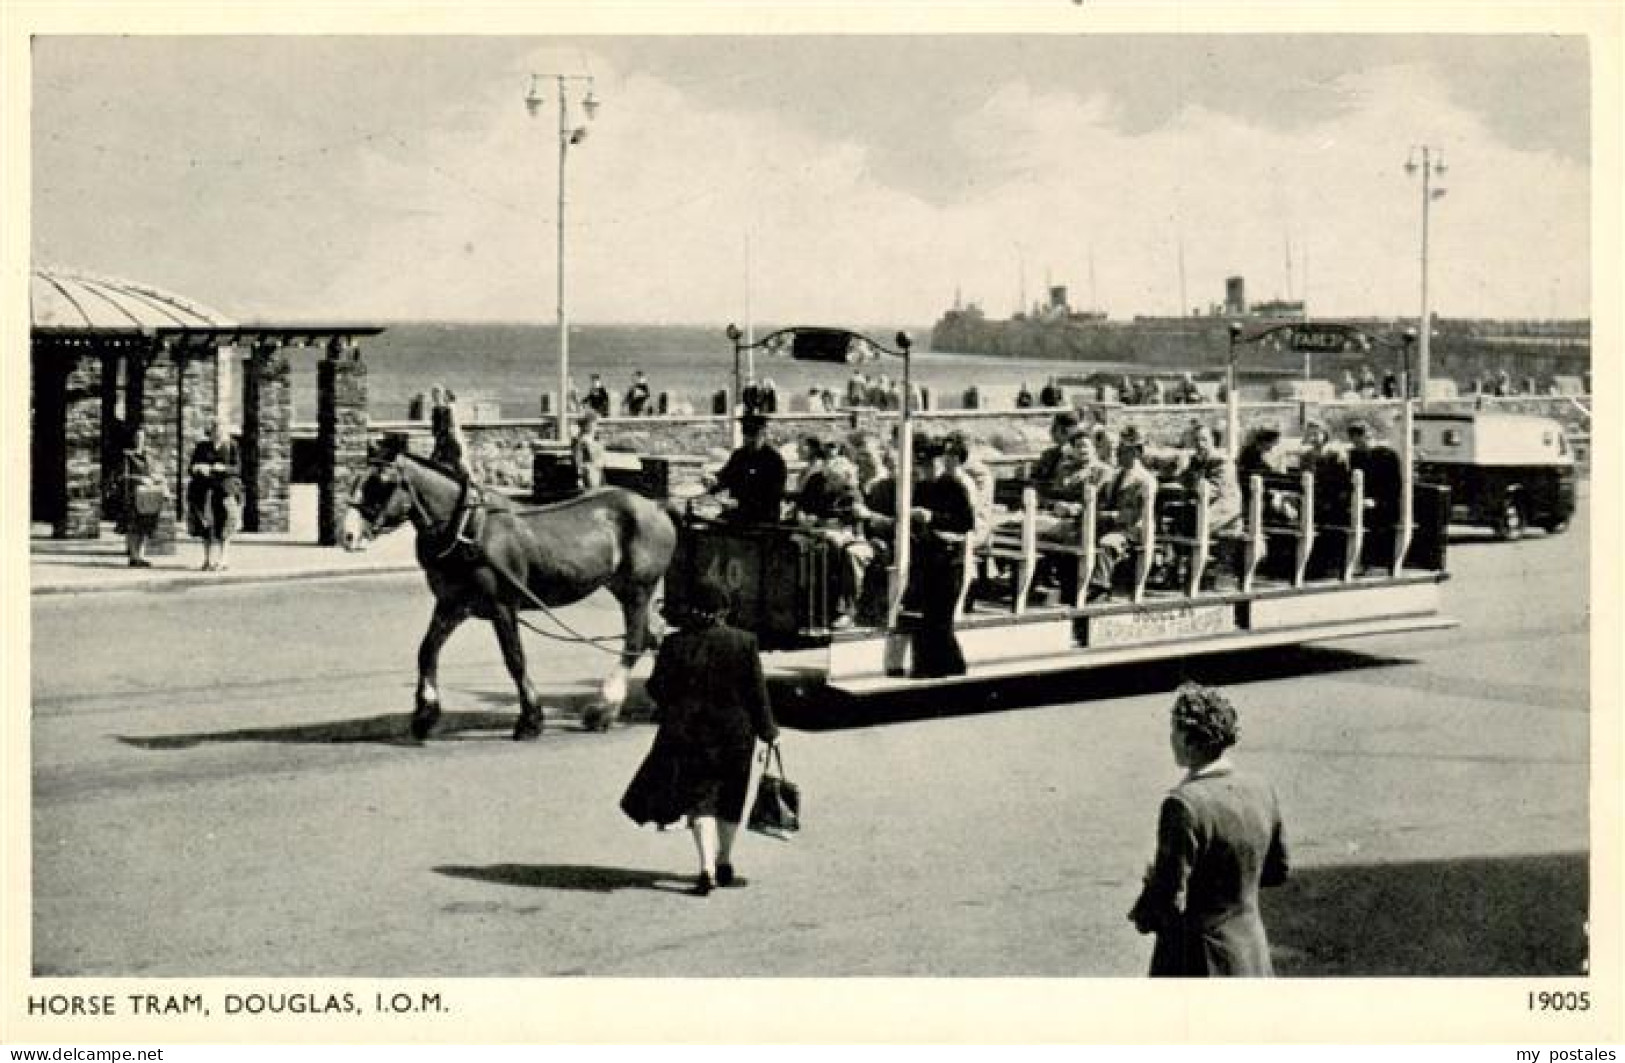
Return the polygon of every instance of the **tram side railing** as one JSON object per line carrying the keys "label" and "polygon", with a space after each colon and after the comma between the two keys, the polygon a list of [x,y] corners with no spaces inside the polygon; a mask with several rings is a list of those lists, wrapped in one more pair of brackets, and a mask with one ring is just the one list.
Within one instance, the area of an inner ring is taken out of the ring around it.
{"label": "tram side railing", "polygon": [[[1330,533],[1342,537],[1342,552],[1335,562],[1334,579],[1349,583],[1359,574],[1368,536],[1380,532],[1367,524],[1365,478],[1359,469],[1350,472],[1346,504],[1333,521],[1316,522],[1317,488],[1315,474],[1304,471],[1288,488],[1274,487],[1260,475],[1251,476],[1236,566],[1237,585],[1244,592],[1255,590],[1271,539],[1290,538],[1293,542],[1289,580],[1292,587],[1301,588],[1309,581],[1317,545]],[[1075,566],[1075,592],[1068,606],[1084,607],[1102,548],[1099,527],[1103,514],[1097,492],[1086,492],[1078,511],[1075,540],[1040,537],[1037,492],[1029,484],[1023,488],[1018,523],[998,529],[980,549],[968,545],[967,571],[983,560],[1012,564],[1010,610],[1017,615],[1029,612],[1035,578],[1043,560]],[[1153,480],[1142,523],[1123,560],[1133,560],[1134,570],[1127,589],[1131,603],[1143,604],[1158,558],[1171,548],[1186,555],[1183,576],[1176,589],[1189,598],[1201,596],[1205,574],[1214,562],[1216,545],[1211,518],[1211,486],[1205,484],[1191,497],[1189,514],[1171,519],[1186,522],[1189,532],[1161,528],[1168,516],[1158,506],[1159,491]],[[1392,529],[1394,556],[1386,568],[1392,576],[1401,576],[1415,530],[1413,505],[1401,505],[1400,519]],[[1271,491],[1286,497],[1295,513],[1287,520],[1272,519],[1268,498]]]}

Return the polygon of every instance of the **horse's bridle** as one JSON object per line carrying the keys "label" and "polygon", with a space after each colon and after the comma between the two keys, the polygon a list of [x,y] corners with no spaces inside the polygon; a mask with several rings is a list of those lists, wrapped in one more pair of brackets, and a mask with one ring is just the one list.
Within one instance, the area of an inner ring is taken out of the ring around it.
{"label": "horse's bridle", "polygon": [[[410,509],[408,517],[432,542],[444,538],[446,545],[433,556],[437,560],[448,558],[460,545],[476,546],[468,533],[475,511],[484,507],[484,499],[468,478],[458,476],[459,494],[452,515],[443,526],[438,525],[418,494],[410,478],[400,469],[398,456],[384,461],[371,463],[376,467],[390,466],[394,468],[395,481],[407,494]],[[377,520],[384,506],[378,506],[371,514],[361,503],[361,481],[357,482],[351,493],[349,504],[365,522],[367,538],[372,538]],[[475,499],[470,502],[471,493]]]}

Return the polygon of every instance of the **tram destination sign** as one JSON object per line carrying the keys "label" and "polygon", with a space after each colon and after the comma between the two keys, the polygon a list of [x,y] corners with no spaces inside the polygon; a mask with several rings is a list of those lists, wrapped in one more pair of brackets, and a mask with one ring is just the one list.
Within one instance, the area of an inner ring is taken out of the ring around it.
{"label": "tram destination sign", "polygon": [[1149,609],[1091,617],[1089,622],[1088,639],[1090,647],[1123,646],[1171,641],[1188,638],[1226,634],[1237,630],[1233,606],[1226,604]]}
{"label": "tram destination sign", "polygon": [[1333,324],[1295,325],[1289,332],[1289,346],[1294,351],[1319,353],[1348,351],[1368,348],[1369,344],[1362,332],[1350,326]]}

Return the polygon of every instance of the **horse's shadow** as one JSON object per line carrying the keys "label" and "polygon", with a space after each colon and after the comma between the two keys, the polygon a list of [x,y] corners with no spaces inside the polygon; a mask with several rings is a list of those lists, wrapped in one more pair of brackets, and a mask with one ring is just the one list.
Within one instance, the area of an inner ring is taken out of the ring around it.
{"label": "horse's shadow", "polygon": [[[361,718],[220,731],[136,736],[116,736],[119,743],[150,751],[174,751],[215,744],[252,743],[327,745],[375,744],[387,746],[416,747],[431,743],[509,740],[518,717],[518,705],[513,693],[476,691],[461,696],[484,703],[504,706],[503,710],[444,711],[427,741],[419,741],[410,734],[410,711]],[[582,716],[600,701],[595,687],[547,692],[541,698],[547,715],[546,731],[583,730]],[[635,722],[641,717],[634,703],[623,709],[621,720]]]}
{"label": "horse's shadow", "polygon": [[485,866],[436,866],[435,872],[445,876],[492,884],[525,888],[553,889],[607,894],[624,889],[641,889],[662,892],[686,892],[693,883],[673,874],[637,869],[588,865],[554,864],[531,865],[517,864],[497,864]]}

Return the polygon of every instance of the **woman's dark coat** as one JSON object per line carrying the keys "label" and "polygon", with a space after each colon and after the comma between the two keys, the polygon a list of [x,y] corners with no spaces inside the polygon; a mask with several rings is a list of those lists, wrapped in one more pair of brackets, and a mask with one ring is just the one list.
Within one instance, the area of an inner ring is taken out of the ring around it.
{"label": "woman's dark coat", "polygon": [[715,815],[730,822],[742,819],[755,739],[771,742],[778,738],[754,634],[718,624],[707,628],[670,634],[663,642],[646,689],[658,707],[658,729],[651,750],[626,790],[620,806],[636,823],[670,824],[687,815]]}
{"label": "woman's dark coat", "polygon": [[1154,977],[1269,976],[1274,972],[1259,908],[1259,887],[1284,883],[1289,869],[1276,795],[1267,782],[1221,764],[1187,778],[1164,798],[1159,818],[1157,855],[1130,916],[1140,930],[1157,934],[1150,973]]}

